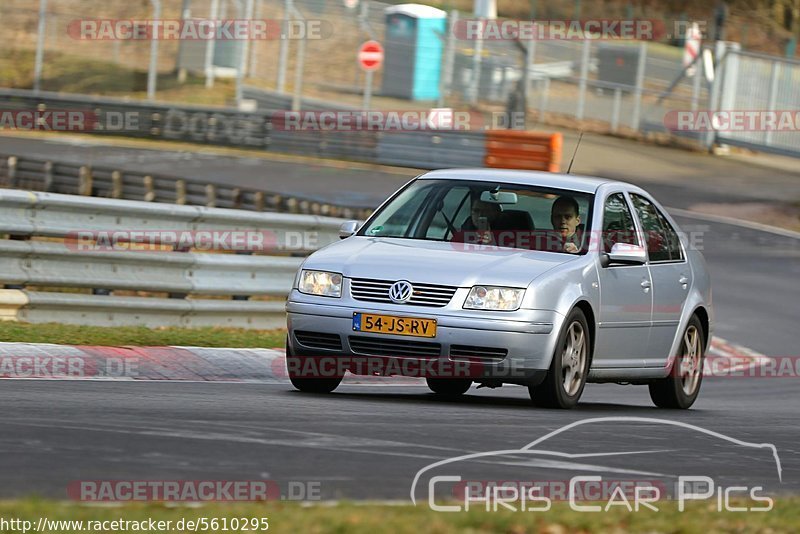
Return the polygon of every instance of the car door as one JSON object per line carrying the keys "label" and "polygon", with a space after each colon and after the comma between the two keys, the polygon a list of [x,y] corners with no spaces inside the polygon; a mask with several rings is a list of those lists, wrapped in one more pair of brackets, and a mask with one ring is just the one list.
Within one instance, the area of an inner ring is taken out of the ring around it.
{"label": "car door", "polygon": [[648,264],[653,285],[652,294],[653,301],[652,324],[650,334],[650,340],[645,365],[660,367],[664,366],[677,331],[691,281],[692,274],[677,233],[674,228],[651,200],[639,194],[631,193],[631,200],[646,240],[648,252]]}
{"label": "car door", "polygon": [[[607,267],[599,267],[600,301],[597,336],[593,366],[597,368],[642,367],[647,350],[651,318],[651,279],[647,265],[611,265]],[[631,208],[624,194],[618,191],[609,194],[604,201],[601,243],[607,253],[615,243],[625,243],[642,246],[636,230]]]}

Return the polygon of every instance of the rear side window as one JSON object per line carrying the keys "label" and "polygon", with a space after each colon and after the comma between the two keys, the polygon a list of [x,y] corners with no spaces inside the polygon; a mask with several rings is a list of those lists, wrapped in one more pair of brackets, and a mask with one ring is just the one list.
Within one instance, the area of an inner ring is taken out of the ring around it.
{"label": "rear side window", "polygon": [[676,231],[659,210],[648,199],[636,194],[631,194],[631,198],[644,232],[650,261],[680,261],[684,259],[680,241]]}

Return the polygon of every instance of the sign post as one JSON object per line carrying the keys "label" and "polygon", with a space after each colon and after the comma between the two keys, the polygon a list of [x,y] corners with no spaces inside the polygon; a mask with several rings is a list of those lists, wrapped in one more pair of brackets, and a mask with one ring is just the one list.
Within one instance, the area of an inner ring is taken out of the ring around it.
{"label": "sign post", "polygon": [[362,44],[358,53],[358,60],[362,69],[366,72],[363,103],[363,109],[368,111],[370,104],[373,81],[373,72],[381,67],[384,57],[384,51],[382,45],[376,41],[371,40]]}

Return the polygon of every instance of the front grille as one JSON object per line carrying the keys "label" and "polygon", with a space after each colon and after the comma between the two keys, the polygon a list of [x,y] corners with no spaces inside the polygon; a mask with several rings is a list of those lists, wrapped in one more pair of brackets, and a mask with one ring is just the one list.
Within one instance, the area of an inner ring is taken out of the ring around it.
{"label": "front grille", "polygon": [[508,350],[501,348],[479,347],[456,345],[450,346],[450,358],[459,360],[462,359],[467,360],[500,361],[506,358]]}
{"label": "front grille", "polygon": [[294,336],[298,343],[308,348],[326,350],[331,350],[342,351],[342,344],[340,336],[338,334],[334,334],[306,331],[295,331]]}
{"label": "front grille", "polygon": [[[458,287],[417,283],[411,282],[413,289],[412,297],[405,304],[419,306],[443,307],[450,302]],[[353,278],[350,284],[352,297],[357,300],[373,302],[392,303],[389,297],[389,288],[396,281],[385,280]]]}
{"label": "front grille", "polygon": [[403,340],[387,339],[357,336],[350,336],[349,341],[350,347],[353,353],[370,356],[387,356],[402,357],[425,358],[438,358],[441,351],[441,345],[437,343]]}

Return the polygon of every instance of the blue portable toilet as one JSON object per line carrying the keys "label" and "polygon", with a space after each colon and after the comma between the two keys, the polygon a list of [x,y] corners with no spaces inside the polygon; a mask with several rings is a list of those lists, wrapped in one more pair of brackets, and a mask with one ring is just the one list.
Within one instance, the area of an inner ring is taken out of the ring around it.
{"label": "blue portable toilet", "polygon": [[447,16],[446,12],[430,6],[415,4],[401,4],[385,8],[386,23],[385,58],[381,95],[416,100],[434,100],[438,98],[444,40],[446,38]]}

